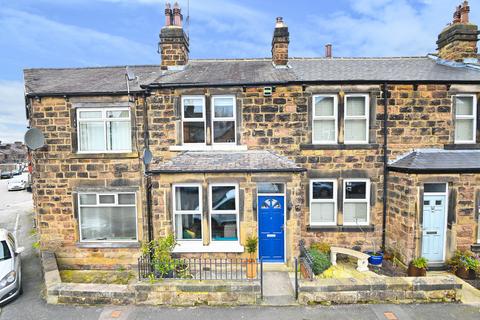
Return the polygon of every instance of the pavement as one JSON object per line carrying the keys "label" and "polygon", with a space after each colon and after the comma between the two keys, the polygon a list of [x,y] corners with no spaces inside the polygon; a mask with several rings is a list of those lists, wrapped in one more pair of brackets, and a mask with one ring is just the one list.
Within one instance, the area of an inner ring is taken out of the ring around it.
{"label": "pavement", "polygon": [[[32,248],[32,244],[36,241],[36,237],[31,235],[33,220],[31,194],[25,191],[8,192],[6,186],[8,180],[0,180],[0,228],[6,228],[13,231],[17,228],[17,238],[21,246],[25,246],[25,251],[22,255],[22,265],[24,294],[14,301],[2,308],[0,312],[0,320],[132,320],[184,320],[208,319],[223,320],[262,320],[271,319],[280,320],[353,319],[357,320],[368,319],[436,320],[443,319],[480,320],[480,307],[462,304],[389,305],[356,305],[334,306],[291,306],[287,307],[269,306],[261,306],[226,308],[210,307],[175,308],[136,306],[93,306],[47,305],[42,298],[43,282],[39,258],[36,251]],[[275,286],[275,277],[271,277],[272,282]]]}

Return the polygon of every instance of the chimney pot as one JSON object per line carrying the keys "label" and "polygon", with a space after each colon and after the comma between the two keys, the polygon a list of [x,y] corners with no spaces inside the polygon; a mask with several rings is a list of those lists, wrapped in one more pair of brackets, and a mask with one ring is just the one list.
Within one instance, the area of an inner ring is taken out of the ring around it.
{"label": "chimney pot", "polygon": [[166,3],[165,14],[165,24],[166,26],[170,26],[172,23],[172,11],[171,6],[169,2]]}
{"label": "chimney pot", "polygon": [[175,2],[173,10],[173,25],[180,27],[182,27],[182,22],[183,18],[181,12],[180,6],[179,6],[178,2]]}
{"label": "chimney pot", "polygon": [[326,44],[325,47],[325,57],[328,58],[332,58],[332,44]]}
{"label": "chimney pot", "polygon": [[468,4],[468,1],[464,1],[462,7],[461,5],[460,14],[460,22],[464,24],[468,24],[469,22],[469,16],[470,8]]}

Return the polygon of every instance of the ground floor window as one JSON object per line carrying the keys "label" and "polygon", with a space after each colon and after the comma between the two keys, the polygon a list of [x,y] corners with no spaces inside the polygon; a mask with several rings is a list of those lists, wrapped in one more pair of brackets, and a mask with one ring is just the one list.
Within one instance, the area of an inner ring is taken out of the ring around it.
{"label": "ground floor window", "polygon": [[[337,217],[338,213],[337,198],[343,202],[343,225],[368,225],[370,221],[370,181],[367,179],[347,179],[343,180],[343,188],[338,188],[336,179],[315,179],[310,181],[310,226],[337,225]],[[336,196],[341,191],[341,197]]]}
{"label": "ground floor window", "polygon": [[336,200],[337,188],[335,180],[312,180],[310,183],[310,225],[314,226],[317,225],[335,225],[337,222],[336,215],[337,217],[337,209]]}
{"label": "ground floor window", "polygon": [[214,241],[238,241],[238,188],[236,185],[218,184],[210,185],[210,215],[211,239]]}
{"label": "ground floor window", "polygon": [[346,179],[344,182],[343,205],[344,225],[367,225],[369,222],[370,194],[370,180]]}
{"label": "ground floor window", "polygon": [[202,194],[201,185],[175,185],[173,188],[173,193],[174,201],[173,205],[174,217],[174,231],[177,240],[202,240],[202,217],[201,194]]}
{"label": "ground floor window", "polygon": [[78,199],[80,234],[81,241],[137,241],[137,236],[136,193],[80,193]]}

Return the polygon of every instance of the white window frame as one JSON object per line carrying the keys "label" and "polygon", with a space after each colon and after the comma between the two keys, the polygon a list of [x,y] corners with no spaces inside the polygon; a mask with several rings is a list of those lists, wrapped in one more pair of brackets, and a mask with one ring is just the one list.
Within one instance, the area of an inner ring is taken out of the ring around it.
{"label": "white window frame", "polygon": [[[192,95],[188,96],[182,96],[181,99],[181,129],[182,141],[182,145],[189,146],[202,145],[206,145],[207,141],[206,122],[206,101],[205,96],[201,95]],[[187,122],[203,122],[204,124],[204,142],[192,143],[186,143],[185,141],[184,130],[184,123]],[[184,101],[188,99],[201,99],[203,104],[203,113],[202,118],[185,118]]]}
{"label": "white window frame", "polygon": [[[119,153],[132,152],[133,146],[132,137],[131,111],[129,107],[116,107],[94,108],[86,107],[88,108],[77,108],[76,111],[77,133],[77,144],[78,148],[77,153],[83,154],[114,153]],[[86,123],[89,122],[103,122],[104,126],[103,137],[105,144],[106,149],[104,150],[97,151],[81,150],[81,123]],[[131,148],[122,150],[110,150],[111,146],[108,140],[107,127],[110,122],[128,122],[130,125],[130,141]],[[128,111],[128,118],[107,118],[106,114],[111,111]],[[102,118],[93,118],[81,119],[80,112],[102,112]]]}
{"label": "white window frame", "polygon": [[[337,203],[337,179],[311,179],[310,182],[310,215],[309,222],[310,226],[328,226],[337,225],[338,206]],[[312,203],[334,203],[334,222],[327,222],[323,223],[319,222],[312,222]],[[313,199],[313,184],[316,182],[333,182],[333,199]]]}
{"label": "white window frame", "polygon": [[[343,203],[342,208],[343,214],[345,211],[345,203],[367,203],[367,217],[366,222],[345,222],[345,216],[344,214],[343,225],[347,226],[351,226],[370,225],[370,217],[371,195],[371,183],[370,179],[343,179]],[[346,184],[349,182],[366,182],[366,199],[347,199],[346,196],[347,191],[346,188]]]}
{"label": "white window frame", "polygon": [[[79,235],[80,237],[79,242],[86,243],[111,243],[115,242],[122,243],[134,243],[138,242],[138,217],[137,200],[137,196],[136,192],[82,192],[78,193],[77,200],[79,227]],[[103,207],[135,207],[135,218],[136,240],[111,240],[113,239],[105,240],[83,240],[82,231],[82,217],[81,208],[86,207],[94,208]],[[118,194],[127,194],[134,195],[135,199],[135,204],[118,204]],[[89,205],[81,204],[81,195],[96,195],[96,205]],[[99,200],[101,195],[113,195],[116,202],[109,204],[101,204]]]}
{"label": "white window frame", "polygon": [[[337,144],[338,142],[338,95],[328,95],[322,94],[320,95],[313,95],[312,100],[312,144]],[[315,126],[314,125],[315,121],[320,121],[323,120],[334,120],[334,141],[322,140],[314,140],[314,130]],[[333,116],[317,116],[315,113],[315,104],[316,98],[320,98],[318,97],[333,98]]]}
{"label": "white window frame", "polygon": [[[456,137],[456,133],[454,135],[455,143],[458,144],[472,144],[476,143],[477,120],[477,98],[475,94],[458,94],[454,96],[454,100],[455,99],[459,97],[463,97],[472,98],[472,104],[473,102],[472,109],[472,115],[458,115],[457,112],[457,108],[455,111],[455,116],[454,114],[455,121],[460,120],[473,120],[473,126],[472,139],[470,140],[457,140]],[[456,132],[457,128],[456,123],[454,128],[455,132]]]}
{"label": "white window frame", "polygon": [[[208,198],[209,206],[209,213],[210,211],[209,220],[210,240],[213,244],[213,242],[226,243],[226,242],[231,243],[235,242],[236,243],[240,243],[240,235],[239,212],[239,188],[238,184],[234,183],[214,183],[209,185],[209,200]],[[236,216],[237,240],[214,240],[212,234],[212,214],[235,214]],[[212,187],[223,187],[221,186],[235,187],[235,210],[213,210],[212,206],[212,202],[213,198],[212,195]]]}
{"label": "white window frame", "polygon": [[[172,193],[173,215],[173,222],[172,220],[174,234],[176,239],[178,243],[187,242],[189,243],[194,242],[199,242],[203,243],[204,230],[203,221],[203,204],[202,185],[198,183],[186,183],[182,184],[172,184]],[[176,234],[176,215],[182,215],[191,214],[200,214],[201,226],[201,239],[177,239]],[[176,187],[197,187],[199,190],[199,207],[198,211],[190,210],[178,210],[176,206]]]}
{"label": "white window frame", "polygon": [[[343,127],[344,135],[344,144],[369,144],[369,130],[370,102],[370,98],[368,94],[346,94],[344,98],[344,124],[343,122],[344,128]],[[350,140],[350,141],[345,138],[346,136],[345,132],[346,124],[347,120],[365,120],[366,124],[365,133],[366,140]],[[365,115],[361,116],[347,116],[347,100],[351,97],[363,97],[365,100]]]}
{"label": "white window frame", "polygon": [[[211,99],[211,141],[212,145],[235,145],[237,142],[237,130],[236,125],[237,127],[236,112],[236,97],[233,95],[214,95]],[[224,122],[228,121],[234,121],[234,142],[222,142],[216,143],[214,137],[214,131],[215,133],[214,124],[216,122]],[[215,117],[215,100],[218,98],[231,98],[233,101],[232,105],[233,105],[233,117]]]}

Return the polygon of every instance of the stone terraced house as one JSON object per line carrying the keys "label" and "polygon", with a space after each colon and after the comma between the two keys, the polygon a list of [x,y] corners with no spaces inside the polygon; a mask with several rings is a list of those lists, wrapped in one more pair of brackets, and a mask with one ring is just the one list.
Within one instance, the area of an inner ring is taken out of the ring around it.
{"label": "stone terraced house", "polygon": [[[246,257],[244,245],[248,236],[259,236],[259,257],[269,262],[290,263],[299,253],[299,241],[320,242],[366,250],[383,246],[393,251],[406,263],[416,256],[426,256],[432,265],[442,265],[456,248],[480,250],[479,219],[480,187],[480,128],[478,98],[480,91],[480,66],[477,53],[477,26],[468,21],[469,4],[465,3],[455,11],[454,21],[438,35],[438,53],[417,57],[341,58],[331,57],[331,46],[326,47],[326,56],[319,58],[291,58],[288,53],[290,37],[287,25],[278,17],[274,31],[270,59],[189,60],[189,40],[182,26],[182,14],[178,5],[166,9],[166,24],[160,32],[161,63],[156,65],[47,69],[28,69],[24,71],[26,97],[30,126],[41,130],[46,138],[46,146],[32,152],[34,173],[33,194],[41,247],[55,252],[61,268],[102,268],[135,267],[142,242],[174,234],[178,242],[174,252],[181,256],[204,257]],[[153,161],[144,163],[144,150],[150,150]]]}

